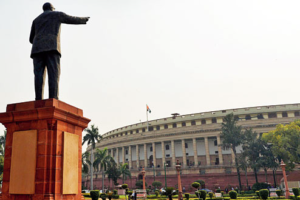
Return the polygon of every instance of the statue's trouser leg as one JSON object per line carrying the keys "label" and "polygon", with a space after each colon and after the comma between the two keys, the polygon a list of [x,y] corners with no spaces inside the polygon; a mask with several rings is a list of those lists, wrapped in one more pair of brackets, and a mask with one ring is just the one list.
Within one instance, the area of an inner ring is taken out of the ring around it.
{"label": "statue's trouser leg", "polygon": [[46,67],[45,57],[41,54],[42,55],[38,55],[34,57],[33,58],[34,67],[35,83],[35,100],[39,100],[43,99],[44,80],[45,78],[45,65]]}
{"label": "statue's trouser leg", "polygon": [[54,52],[48,52],[47,55],[46,62],[48,74],[49,88],[49,98],[53,98],[58,99],[59,95],[59,87],[60,69],[60,56],[58,53]]}

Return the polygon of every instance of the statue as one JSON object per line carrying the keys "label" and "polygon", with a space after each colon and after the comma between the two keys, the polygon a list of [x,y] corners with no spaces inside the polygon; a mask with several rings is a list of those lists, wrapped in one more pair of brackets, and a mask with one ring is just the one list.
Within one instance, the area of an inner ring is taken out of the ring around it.
{"label": "statue", "polygon": [[45,70],[47,66],[49,85],[49,98],[53,98],[58,99],[59,93],[60,64],[61,51],[60,46],[60,29],[61,23],[72,24],[86,24],[90,17],[78,17],[70,16],[62,12],[57,12],[51,3],[44,3],[43,8],[44,12],[35,19],[32,24],[30,36],[30,43],[32,43],[31,57],[33,60],[34,65],[35,85],[35,100],[39,100],[43,99],[43,90],[44,88]]}

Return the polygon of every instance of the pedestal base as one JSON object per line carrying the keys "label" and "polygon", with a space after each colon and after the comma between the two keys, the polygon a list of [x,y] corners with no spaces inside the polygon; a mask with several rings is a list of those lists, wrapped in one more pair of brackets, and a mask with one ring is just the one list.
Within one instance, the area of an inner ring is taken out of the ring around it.
{"label": "pedestal base", "polygon": [[[7,105],[7,109],[5,113],[0,113],[0,122],[6,127],[7,131],[4,162],[4,169],[2,191],[2,199],[5,200],[28,200],[60,200],[64,199],[69,200],[82,200],[81,190],[82,144],[81,145],[82,132],[87,126],[90,120],[83,117],[82,110],[55,99],[48,99],[46,100],[34,101]],[[29,169],[23,172],[22,169]],[[14,183],[18,183],[18,188]],[[20,168],[20,162],[23,167]]]}

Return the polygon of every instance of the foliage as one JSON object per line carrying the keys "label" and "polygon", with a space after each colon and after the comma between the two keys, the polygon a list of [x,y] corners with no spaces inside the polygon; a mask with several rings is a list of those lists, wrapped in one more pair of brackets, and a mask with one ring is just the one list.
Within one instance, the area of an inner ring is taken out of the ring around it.
{"label": "foliage", "polygon": [[292,188],[293,193],[295,196],[295,197],[299,196],[299,188]]}
{"label": "foliage", "polygon": [[259,192],[259,196],[263,199],[265,200],[268,199],[269,194],[269,190],[267,189],[261,189]]}
{"label": "foliage", "polygon": [[120,178],[121,174],[121,173],[118,169],[116,164],[112,164],[114,165],[108,165],[108,167],[105,173],[108,175],[108,179],[113,181],[114,185],[118,185],[118,179]]}
{"label": "foliage", "polygon": [[6,139],[7,132],[8,131],[4,130],[4,135],[0,136],[0,145],[1,147],[0,152],[4,157],[5,153],[5,149]]}
{"label": "foliage", "polygon": [[258,191],[262,189],[267,189],[269,185],[269,184],[263,182],[261,183],[257,183],[253,184],[252,189],[256,191],[256,193],[258,189]]}
{"label": "foliage", "polygon": [[244,139],[244,137],[242,131],[242,127],[237,125],[238,118],[233,115],[233,113],[226,115],[223,119],[223,120],[220,137],[224,138],[223,139],[223,143],[221,145],[223,149],[226,149],[231,148],[235,156],[235,166],[237,170],[238,179],[239,185],[240,190],[241,188],[241,181],[239,167],[238,159],[236,151],[236,147],[237,147],[241,144]]}
{"label": "foliage", "polygon": [[184,195],[187,200],[189,200],[190,196],[190,194],[189,193],[185,193]]}
{"label": "foliage", "polygon": [[255,191],[256,194],[259,198],[260,194],[258,189],[257,191]]}
{"label": "foliage", "polygon": [[88,167],[92,165],[91,164],[89,157],[90,159],[90,153],[86,151],[87,152],[82,153],[82,173],[88,173]]}
{"label": "foliage", "polygon": [[190,185],[196,189],[198,189],[200,187],[200,183],[196,182],[194,182]]}
{"label": "foliage", "polygon": [[286,165],[287,170],[292,170],[295,166],[294,162],[295,163],[300,163],[300,139],[299,141],[300,135],[300,120],[294,120],[296,121],[290,123],[286,125],[280,124],[277,125],[275,130],[263,134],[263,139],[267,142],[271,143],[272,145],[271,149],[274,155],[277,157],[281,159],[285,162],[287,166]]}
{"label": "foliage", "polygon": [[[135,185],[137,188],[142,189],[143,189],[143,180],[138,180]],[[145,183],[146,188],[147,187],[147,183]]]}
{"label": "foliage", "polygon": [[283,195],[283,191],[281,190],[277,190],[275,191],[278,197],[279,197]]}
{"label": "foliage", "polygon": [[229,190],[229,195],[231,199],[237,199],[237,192],[235,190],[231,190],[230,192]]}
{"label": "foliage", "polygon": [[132,195],[133,191],[132,190],[128,190],[126,193],[130,196]]}
{"label": "foliage", "polygon": [[208,193],[204,190],[200,190],[200,194],[199,192],[200,196],[200,198],[202,198],[204,200],[206,199],[206,194]]}
{"label": "foliage", "polygon": [[150,193],[150,189],[146,189],[147,195],[151,194]]}
{"label": "foliage", "polygon": [[127,177],[131,178],[131,173],[129,169],[127,168],[128,164],[129,163],[123,163],[125,164],[120,164],[119,169],[120,173],[122,177],[123,182],[123,184],[126,179],[127,181]]}
{"label": "foliage", "polygon": [[163,184],[159,181],[154,181],[152,184],[153,187],[157,188],[161,186]]}
{"label": "foliage", "polygon": [[112,197],[112,199],[119,199],[119,195],[115,194],[113,194]]}
{"label": "foliage", "polygon": [[208,194],[210,198],[211,200],[214,195],[214,193],[213,192],[209,192]]}
{"label": "foliage", "polygon": [[216,189],[217,194],[218,193],[221,193],[221,190],[220,189]]}
{"label": "foliage", "polygon": [[81,194],[85,197],[91,198],[90,193],[83,193]]}
{"label": "foliage", "polygon": [[114,196],[115,195],[117,195],[117,191],[118,192],[115,188],[113,191]]}
{"label": "foliage", "polygon": [[93,200],[98,200],[99,196],[99,190],[92,190],[90,191],[90,195],[92,199]]}
{"label": "foliage", "polygon": [[174,188],[172,187],[167,187],[166,190],[166,194],[169,198],[169,200],[172,200],[172,197]]}
{"label": "foliage", "polygon": [[205,185],[205,181],[203,180],[197,180],[194,182],[198,182],[200,184],[200,188]]}
{"label": "foliage", "polygon": [[105,193],[101,193],[100,196],[100,197],[102,200],[106,200],[106,196],[107,197]]}
{"label": "foliage", "polygon": [[158,197],[159,193],[160,192],[156,190],[155,193],[156,197]]}
{"label": "foliage", "polygon": [[128,184],[122,184],[122,188],[125,189],[127,189],[128,188]]}

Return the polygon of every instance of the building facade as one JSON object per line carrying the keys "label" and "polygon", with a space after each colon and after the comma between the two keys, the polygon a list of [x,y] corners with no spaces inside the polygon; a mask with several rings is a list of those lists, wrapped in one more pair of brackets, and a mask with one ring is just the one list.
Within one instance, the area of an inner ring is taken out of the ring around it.
{"label": "building facade", "polygon": [[[146,168],[146,174],[150,182],[156,179],[164,182],[164,178],[165,172],[169,182],[176,173],[175,164],[178,159],[182,167],[182,176],[183,186],[189,187],[192,176],[195,180],[200,179],[212,179],[211,182],[207,182],[207,187],[216,187],[215,180],[210,177],[217,177],[219,184],[223,180],[224,184],[233,185],[237,185],[237,179],[231,177],[236,176],[235,163],[235,158],[231,149],[222,149],[220,145],[223,139],[220,137],[222,120],[226,115],[232,113],[239,118],[238,125],[242,125],[243,129],[251,128],[258,133],[261,134],[275,129],[277,124],[286,124],[300,118],[300,104],[289,104],[287,105],[279,105],[251,107],[190,114],[184,115],[180,115],[149,121],[149,125],[147,128],[147,122],[143,122],[122,127],[111,131],[104,134],[101,143],[97,144],[96,148],[102,149],[106,147],[109,153],[115,160],[117,164],[127,163],[134,179],[131,187],[134,187],[135,181],[139,179],[140,171],[142,167]],[[95,169],[95,173],[94,177],[96,185],[102,185],[100,169]],[[90,176],[86,176],[83,180],[86,187],[88,187]],[[240,145],[237,149],[238,154],[242,149]],[[92,151],[89,146],[86,151]],[[106,187],[109,184],[106,179]],[[251,183],[251,172],[249,176]],[[282,176],[278,176],[279,181]],[[172,180],[169,185],[172,186]],[[163,167],[166,166],[166,171]]]}

